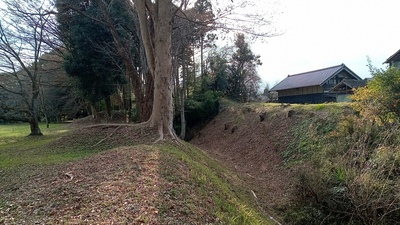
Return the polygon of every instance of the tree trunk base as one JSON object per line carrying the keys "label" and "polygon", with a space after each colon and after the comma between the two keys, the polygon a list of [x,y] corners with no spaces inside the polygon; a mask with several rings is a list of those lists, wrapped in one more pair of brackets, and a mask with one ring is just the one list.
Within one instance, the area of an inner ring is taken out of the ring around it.
{"label": "tree trunk base", "polygon": [[40,132],[38,133],[30,133],[29,136],[41,136],[44,134]]}

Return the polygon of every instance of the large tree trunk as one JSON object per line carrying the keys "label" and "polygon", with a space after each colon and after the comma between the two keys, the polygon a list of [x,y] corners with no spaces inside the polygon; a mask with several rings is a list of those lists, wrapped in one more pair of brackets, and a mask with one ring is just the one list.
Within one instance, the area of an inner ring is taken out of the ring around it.
{"label": "large tree trunk", "polygon": [[[154,95],[153,108],[149,123],[150,127],[157,127],[160,135],[160,140],[162,140],[166,137],[176,139],[176,135],[173,129],[173,120],[172,75],[171,39],[172,29],[171,23],[172,19],[172,13],[173,5],[171,0],[160,0],[153,3],[151,1],[135,0],[134,2],[138,13],[141,33],[145,48],[148,64],[154,78]],[[149,30],[148,19],[152,19],[154,24],[153,29],[155,30]],[[151,41],[153,36],[155,41]]]}
{"label": "large tree trunk", "polygon": [[172,87],[172,75],[171,40],[172,27],[171,26],[171,18],[172,2],[163,0],[158,2],[158,12],[159,14],[157,20],[155,34],[154,47],[155,53],[155,72],[154,70],[155,82],[153,110],[150,125],[157,127],[160,133],[160,139],[164,139],[164,135],[170,135],[175,137],[175,133],[173,129],[173,110]]}

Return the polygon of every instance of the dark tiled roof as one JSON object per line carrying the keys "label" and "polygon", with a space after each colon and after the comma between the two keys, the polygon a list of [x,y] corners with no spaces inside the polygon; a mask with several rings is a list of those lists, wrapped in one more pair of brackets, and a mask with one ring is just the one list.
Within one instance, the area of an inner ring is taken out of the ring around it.
{"label": "dark tiled roof", "polygon": [[398,51],[388,58],[384,63],[391,63],[393,61],[399,61],[400,59],[400,50],[398,50]]}
{"label": "dark tiled roof", "polygon": [[367,80],[356,80],[350,79],[346,79],[342,81],[344,84],[351,88],[357,88],[362,87],[367,85]]}
{"label": "dark tiled roof", "polygon": [[326,68],[308,72],[293,75],[289,75],[283,80],[271,89],[271,91],[276,91],[310,86],[323,85],[328,79],[337,74],[343,70],[347,71],[351,74],[357,79],[361,79],[343,64],[335,66]]}
{"label": "dark tiled roof", "polygon": [[334,87],[333,86],[332,91],[336,91],[335,90],[340,88],[346,86],[351,89],[356,88],[363,87],[367,85],[368,80],[367,79],[361,80],[345,79],[342,81]]}

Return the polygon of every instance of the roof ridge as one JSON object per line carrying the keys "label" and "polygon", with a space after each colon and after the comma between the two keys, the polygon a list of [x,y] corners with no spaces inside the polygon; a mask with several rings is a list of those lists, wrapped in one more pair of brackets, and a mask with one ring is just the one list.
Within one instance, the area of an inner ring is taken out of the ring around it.
{"label": "roof ridge", "polygon": [[398,54],[399,52],[400,54],[400,49],[398,50],[388,58],[386,59],[384,63],[390,63],[390,61],[393,57],[394,59],[394,56]]}
{"label": "roof ridge", "polygon": [[316,72],[324,70],[331,69],[337,67],[341,67],[345,66],[343,62],[342,64],[338,65],[325,68],[315,70],[306,72],[298,73],[299,74],[288,75],[288,77],[299,76],[297,75],[302,75],[313,72]]}

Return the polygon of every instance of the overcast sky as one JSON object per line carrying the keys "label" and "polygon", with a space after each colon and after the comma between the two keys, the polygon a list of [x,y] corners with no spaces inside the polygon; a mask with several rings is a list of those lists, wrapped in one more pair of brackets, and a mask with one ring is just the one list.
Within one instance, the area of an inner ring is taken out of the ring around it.
{"label": "overcast sky", "polygon": [[400,48],[400,0],[281,0],[276,6],[280,12],[274,26],[285,33],[279,36],[267,39],[267,43],[256,43],[251,46],[253,52],[260,55],[263,64],[259,69],[259,74],[261,78],[272,86],[283,79],[288,75],[300,73],[337,65],[343,63],[363,79],[370,76],[367,66],[367,55],[371,58],[373,65],[382,68],[386,66],[381,64]]}

